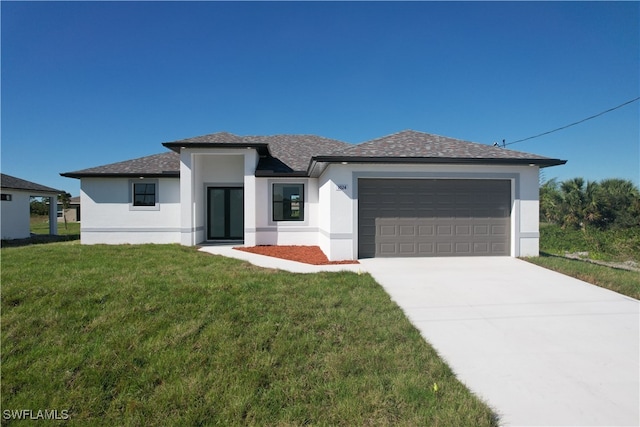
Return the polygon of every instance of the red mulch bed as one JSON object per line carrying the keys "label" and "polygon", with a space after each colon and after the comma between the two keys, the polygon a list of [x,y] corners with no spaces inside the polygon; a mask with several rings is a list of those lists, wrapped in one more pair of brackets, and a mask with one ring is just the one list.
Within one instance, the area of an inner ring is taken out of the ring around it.
{"label": "red mulch bed", "polygon": [[256,246],[252,247],[235,247],[234,249],[252,253],[290,260],[315,265],[353,264],[359,264],[359,262],[354,260],[336,261],[330,261],[318,246]]}

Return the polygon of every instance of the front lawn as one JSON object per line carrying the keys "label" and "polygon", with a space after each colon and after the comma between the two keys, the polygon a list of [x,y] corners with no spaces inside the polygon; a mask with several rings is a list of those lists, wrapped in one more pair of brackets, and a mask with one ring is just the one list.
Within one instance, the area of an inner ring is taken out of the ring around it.
{"label": "front lawn", "polygon": [[70,418],[64,425],[372,425],[484,426],[497,425],[494,413],[456,380],[455,376],[378,284],[368,274],[330,273],[303,275],[261,269],[240,261],[207,255],[178,245],[90,246],[54,244],[2,248],[2,370],[1,397],[2,409],[67,410]]}

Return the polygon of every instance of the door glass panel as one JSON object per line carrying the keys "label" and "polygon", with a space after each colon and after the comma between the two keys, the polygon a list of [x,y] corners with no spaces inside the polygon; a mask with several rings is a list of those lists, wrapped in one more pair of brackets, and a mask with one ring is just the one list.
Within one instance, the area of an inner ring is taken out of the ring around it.
{"label": "door glass panel", "polygon": [[209,190],[209,238],[225,238],[225,189],[211,188]]}
{"label": "door glass panel", "polygon": [[212,240],[219,239],[242,239],[244,236],[244,201],[242,188],[208,188],[207,212],[208,220],[208,234],[207,238]]}
{"label": "door glass panel", "polygon": [[244,220],[243,197],[243,189],[239,188],[228,188],[229,194],[229,238],[243,238],[244,232]]}

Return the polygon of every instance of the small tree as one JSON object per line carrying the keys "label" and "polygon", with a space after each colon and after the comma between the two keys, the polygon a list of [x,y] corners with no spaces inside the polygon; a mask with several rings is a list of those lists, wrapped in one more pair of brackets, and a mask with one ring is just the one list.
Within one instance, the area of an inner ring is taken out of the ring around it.
{"label": "small tree", "polygon": [[543,221],[553,223],[560,223],[560,218],[559,211],[562,204],[563,200],[558,188],[559,185],[556,178],[553,178],[540,185],[540,194],[539,198],[540,202],[540,221]]}
{"label": "small tree", "polygon": [[63,192],[58,195],[58,199],[62,206],[62,215],[64,219],[64,225],[65,229],[68,229],[67,223],[66,210],[69,209],[71,195],[67,192]]}
{"label": "small tree", "polygon": [[49,213],[49,208],[46,202],[40,197],[32,197],[30,203],[30,214],[32,215],[47,216]]}
{"label": "small tree", "polygon": [[607,179],[600,182],[599,195],[602,205],[602,213],[604,222],[606,226],[610,226],[626,228],[640,225],[640,192],[630,180],[616,179]]}

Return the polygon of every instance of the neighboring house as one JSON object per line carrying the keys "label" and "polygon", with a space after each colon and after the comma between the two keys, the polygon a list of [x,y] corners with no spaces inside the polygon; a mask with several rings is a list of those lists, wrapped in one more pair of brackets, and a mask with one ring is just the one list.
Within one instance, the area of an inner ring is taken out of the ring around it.
{"label": "neighboring house", "polygon": [[164,143],[170,152],[63,174],[68,177],[81,179],[82,243],[179,243],[190,246],[210,242],[242,242],[245,246],[266,245],[319,245],[331,261],[379,256],[463,256],[482,255],[527,256],[538,255],[539,239],[538,168],[563,164],[567,161],[408,130],[355,145],[321,137],[305,135],[239,136],[224,132]]}
{"label": "neighboring house", "polygon": [[59,199],[58,202],[57,212],[58,222],[80,222],[80,196],[72,197],[69,200],[68,208],[63,211],[63,207],[62,203]]}
{"label": "neighboring house", "polygon": [[6,240],[26,238],[30,237],[30,204],[32,196],[49,198],[49,233],[53,235],[57,234],[56,206],[57,200],[57,195],[63,191],[4,174],[0,174],[0,189],[1,223],[0,227],[2,240]]}

